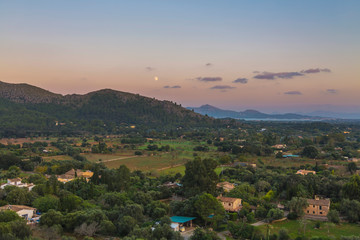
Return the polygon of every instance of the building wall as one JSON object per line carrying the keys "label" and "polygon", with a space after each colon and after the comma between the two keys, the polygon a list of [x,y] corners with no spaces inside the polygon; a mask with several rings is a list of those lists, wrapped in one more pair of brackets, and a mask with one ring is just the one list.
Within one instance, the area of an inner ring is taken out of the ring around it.
{"label": "building wall", "polygon": [[328,216],[327,215],[329,211],[329,207],[328,206],[314,205],[309,205],[305,210],[305,214],[308,215],[324,216]]}
{"label": "building wall", "polygon": [[222,202],[224,209],[228,211],[235,211],[239,210],[239,209],[241,205],[241,199],[238,199],[233,202]]}
{"label": "building wall", "polygon": [[20,217],[24,217],[22,216],[27,215],[27,218],[25,219],[30,220],[32,218],[34,213],[33,210],[24,209],[17,212],[17,213]]}

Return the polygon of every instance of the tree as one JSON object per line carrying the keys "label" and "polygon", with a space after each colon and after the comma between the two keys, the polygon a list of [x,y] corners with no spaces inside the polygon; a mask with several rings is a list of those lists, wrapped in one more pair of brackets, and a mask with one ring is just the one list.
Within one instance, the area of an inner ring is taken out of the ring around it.
{"label": "tree", "polygon": [[304,210],[308,205],[308,203],[306,199],[305,198],[297,197],[293,197],[289,203],[288,204],[289,207],[291,212],[293,212],[299,217],[304,215]]}
{"label": "tree", "polygon": [[75,228],[74,232],[81,235],[89,236],[93,236],[100,228],[99,223],[95,222],[88,224],[85,222],[79,226]]}
{"label": "tree", "polygon": [[[221,203],[214,197],[210,194],[204,193],[200,195],[199,195],[194,205],[197,213],[205,223],[205,227],[209,221],[213,224],[217,225],[217,222],[221,220],[225,217],[225,211]],[[213,217],[209,218],[210,215],[213,215]]]}
{"label": "tree", "polygon": [[244,222],[238,222],[240,223],[230,221],[228,224],[228,228],[233,238],[238,239],[251,239],[252,236],[254,231],[254,226],[248,224]]}
{"label": "tree", "polygon": [[302,150],[302,155],[309,158],[315,158],[317,157],[319,153],[316,147],[311,145],[309,146],[304,147],[303,152]]}
{"label": "tree", "polygon": [[347,169],[351,174],[354,174],[356,172],[357,168],[357,166],[355,162],[350,162],[349,164],[348,162]]}
{"label": "tree", "polygon": [[271,221],[280,219],[284,217],[284,212],[282,210],[275,208],[277,209],[272,208],[274,209],[270,209],[267,215],[267,219],[269,219]]}
{"label": "tree", "polygon": [[63,211],[67,212],[71,212],[79,208],[80,206],[83,201],[83,199],[74,194],[70,193],[64,193],[60,198],[60,209]]}
{"label": "tree", "polygon": [[[7,202],[11,203],[9,204],[20,205],[26,205],[30,204],[32,199],[33,193],[28,191],[28,189],[26,188],[22,188],[14,187],[8,194],[6,197]],[[6,189],[8,188],[7,186]]]}
{"label": "tree", "polygon": [[114,181],[115,181],[114,186],[115,186],[115,190],[119,191],[123,191],[128,189],[130,184],[130,171],[125,165],[121,165],[116,171],[116,175]]}
{"label": "tree", "polygon": [[360,219],[360,202],[356,200],[354,200],[344,199],[341,203],[341,211],[342,213],[346,218],[349,222],[358,222]]}
{"label": "tree", "polygon": [[0,211],[0,222],[8,222],[17,220],[21,220],[21,217],[15,212],[10,210],[6,210],[4,211]]}
{"label": "tree", "polygon": [[343,193],[345,198],[352,199],[360,200],[360,176],[356,174],[357,175],[353,175],[345,185],[344,183],[343,189]]}
{"label": "tree", "polygon": [[339,224],[340,220],[339,212],[335,210],[330,210],[328,213],[327,217],[330,222],[337,224]]}
{"label": "tree", "polygon": [[279,231],[279,233],[278,240],[289,240],[290,238],[289,233],[288,235],[288,230],[284,228],[281,228]]}
{"label": "tree", "polygon": [[31,231],[29,225],[28,226],[24,220],[16,220],[18,221],[14,221],[10,222],[11,230],[12,232],[17,238],[22,239],[28,238],[31,234]]}
{"label": "tree", "polygon": [[40,219],[40,223],[41,225],[45,225],[49,227],[59,224],[60,226],[63,222],[63,218],[64,218],[61,212],[57,211],[53,209],[50,209],[47,213],[43,214],[42,215]]}
{"label": "tree", "polygon": [[33,203],[33,206],[39,210],[39,211],[44,213],[51,209],[57,210],[60,202],[58,198],[52,195],[45,195],[47,196],[37,198]]}
{"label": "tree", "polygon": [[190,238],[190,240],[220,240],[220,239],[215,232],[214,232],[200,228],[196,228],[193,234]]}
{"label": "tree", "polygon": [[123,216],[118,223],[117,227],[118,231],[121,236],[125,236],[129,234],[137,224],[137,220],[130,216]]}
{"label": "tree", "polygon": [[187,162],[185,166],[186,167],[185,174],[182,180],[183,185],[186,196],[193,196],[203,192],[210,193],[215,193],[216,187],[218,180],[218,176],[214,170],[217,166],[217,162],[211,159],[206,159],[202,160],[199,158],[195,158],[195,160]]}

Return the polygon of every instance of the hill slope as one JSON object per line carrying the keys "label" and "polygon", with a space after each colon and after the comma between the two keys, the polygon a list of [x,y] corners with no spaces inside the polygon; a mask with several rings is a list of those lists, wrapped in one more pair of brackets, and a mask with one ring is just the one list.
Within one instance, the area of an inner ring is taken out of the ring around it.
{"label": "hill slope", "polygon": [[207,117],[184,108],[177,104],[169,101],[162,101],[134,94],[107,89],[97,91],[82,95],[62,95],[53,93],[37,87],[26,84],[12,84],[0,82],[0,130],[21,129],[24,131],[32,129],[55,131],[60,127],[54,121],[63,122],[62,128],[66,129],[90,131],[92,129],[102,129],[106,128],[108,132],[113,132],[121,126],[128,125],[134,125],[145,128],[166,128],[194,126],[204,126],[218,122],[211,117]]}

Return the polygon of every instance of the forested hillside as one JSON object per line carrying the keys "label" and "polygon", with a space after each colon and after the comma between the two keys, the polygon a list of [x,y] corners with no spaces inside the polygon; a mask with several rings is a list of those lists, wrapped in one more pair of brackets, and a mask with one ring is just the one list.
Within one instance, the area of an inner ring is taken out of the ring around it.
{"label": "forested hillside", "polygon": [[134,126],[138,128],[146,127],[155,129],[160,128],[178,128],[202,126],[205,127],[221,122],[212,118],[200,115],[184,108],[180,105],[169,101],[160,101],[153,98],[144,97],[137,94],[126,93],[108,89],[93,92],[83,95],[68,95],[64,96],[57,94],[26,84],[11,84],[0,82],[0,130],[3,135],[13,134],[18,135],[30,131],[50,131],[87,131],[91,132],[102,131],[110,133],[115,133],[120,127],[124,127]]}

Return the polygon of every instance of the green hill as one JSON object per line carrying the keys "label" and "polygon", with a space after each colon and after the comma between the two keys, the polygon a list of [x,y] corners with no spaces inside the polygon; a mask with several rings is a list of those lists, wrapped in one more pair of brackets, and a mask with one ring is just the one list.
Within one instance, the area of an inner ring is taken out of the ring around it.
{"label": "green hill", "polygon": [[53,93],[37,87],[26,84],[12,84],[0,82],[0,132],[12,132],[16,133],[33,131],[38,132],[50,131],[84,131],[95,132],[104,131],[108,133],[116,133],[119,129],[134,125],[138,128],[161,129],[183,127],[210,126],[220,121],[204,116],[184,108],[177,104],[169,101],[162,101],[151,98],[129,93],[106,89],[97,91],[82,95],[62,95]]}

